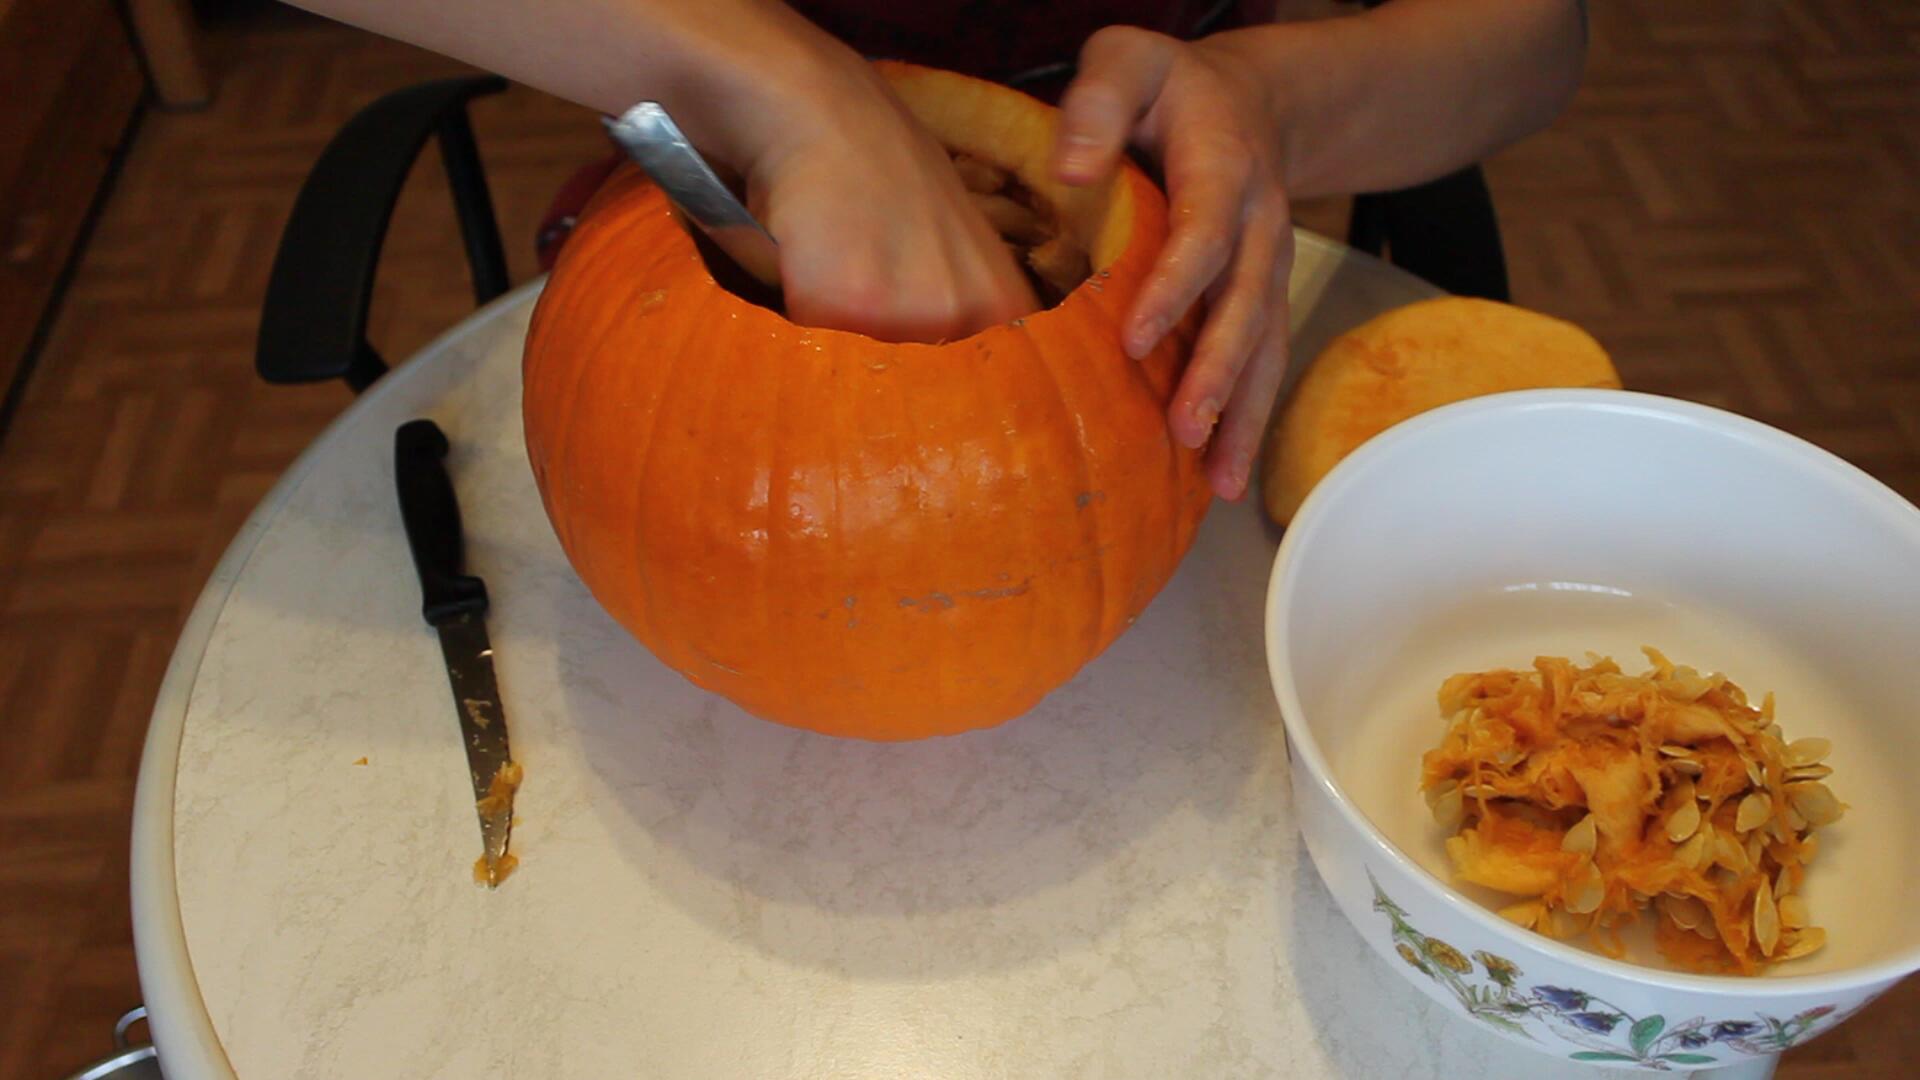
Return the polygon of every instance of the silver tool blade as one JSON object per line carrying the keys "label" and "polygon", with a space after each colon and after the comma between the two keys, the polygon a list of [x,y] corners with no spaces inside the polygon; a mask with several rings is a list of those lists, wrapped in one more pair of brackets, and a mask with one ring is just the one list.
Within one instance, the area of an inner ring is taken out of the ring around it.
{"label": "silver tool blade", "polygon": [[[483,616],[469,613],[447,619],[437,627],[465,747],[483,842],[483,878],[490,887],[498,885],[505,870],[512,822],[512,795],[519,771],[512,763],[505,714],[498,688],[490,642]],[[497,777],[505,786],[504,792],[495,792]]]}
{"label": "silver tool blade", "polygon": [[779,261],[776,241],[722,181],[658,102],[639,102],[617,118],[602,118],[614,141],[725,254],[767,286],[779,285]]}

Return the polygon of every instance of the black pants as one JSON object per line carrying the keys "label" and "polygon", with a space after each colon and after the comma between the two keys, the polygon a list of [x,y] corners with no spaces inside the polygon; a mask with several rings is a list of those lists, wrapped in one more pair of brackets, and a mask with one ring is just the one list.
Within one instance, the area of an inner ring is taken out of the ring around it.
{"label": "black pants", "polygon": [[1507,301],[1510,294],[1499,231],[1485,179],[1479,166],[1472,166],[1413,188],[1355,196],[1349,224],[1348,244],[1377,256],[1383,253],[1395,264],[1452,294]]}

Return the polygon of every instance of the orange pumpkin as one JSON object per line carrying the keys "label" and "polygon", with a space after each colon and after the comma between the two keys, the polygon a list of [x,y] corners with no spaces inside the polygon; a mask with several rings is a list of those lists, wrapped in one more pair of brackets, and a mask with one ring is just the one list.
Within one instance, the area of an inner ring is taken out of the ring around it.
{"label": "orange pumpkin", "polygon": [[1046,198],[1090,253],[1094,274],[1056,307],[949,344],[892,344],[845,332],[802,328],[717,286],[665,197],[631,169],[614,176],[593,201],[563,251],[535,310],[524,353],[524,430],[533,472],[563,550],[596,599],[664,663],[760,717],[836,735],[896,741],[996,725],[1027,710],[1115,640],[1163,586],[1187,550],[1210,500],[1196,454],[1172,442],[1164,412],[1194,335],[1192,316],[1142,362],[1125,356],[1118,330],[1167,234],[1165,199],[1132,165],[1102,189],[1064,190],[1047,176],[1055,110],[1010,89],[952,74],[887,63],[881,66],[909,108],[948,147],[1005,167]]}

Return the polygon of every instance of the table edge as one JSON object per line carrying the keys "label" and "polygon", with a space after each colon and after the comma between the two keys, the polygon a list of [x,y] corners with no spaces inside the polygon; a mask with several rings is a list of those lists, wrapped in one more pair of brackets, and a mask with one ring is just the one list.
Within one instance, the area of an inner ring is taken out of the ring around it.
{"label": "table edge", "polygon": [[132,809],[130,895],[136,966],[152,1037],[169,1080],[237,1080],[199,990],[181,916],[175,869],[174,808],[179,754],[194,683],[214,629],[234,586],[271,522],[321,458],[352,431],[372,403],[405,391],[434,356],[491,327],[536,297],[547,279],[542,275],[507,292],[442,333],[359,398],[349,403],[295,460],[251,512],[216,565],[181,630],[158,693],[140,761]]}

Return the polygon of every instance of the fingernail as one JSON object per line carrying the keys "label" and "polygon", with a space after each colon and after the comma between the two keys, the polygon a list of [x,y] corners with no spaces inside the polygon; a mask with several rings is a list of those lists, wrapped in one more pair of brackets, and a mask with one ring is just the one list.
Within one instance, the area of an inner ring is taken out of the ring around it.
{"label": "fingernail", "polygon": [[1247,476],[1244,469],[1230,468],[1226,475],[1220,477],[1215,490],[1216,496],[1227,501],[1238,502],[1246,492]]}
{"label": "fingernail", "polygon": [[1218,406],[1209,400],[1194,409],[1194,421],[1186,434],[1180,441],[1189,449],[1199,449],[1207,443],[1214,429],[1218,416]]}
{"label": "fingernail", "polygon": [[1061,137],[1057,159],[1057,172],[1069,177],[1078,177],[1090,171],[1094,165],[1095,142],[1090,136],[1080,133],[1066,133]]}
{"label": "fingernail", "polygon": [[1154,319],[1146,324],[1136,327],[1128,343],[1127,350],[1134,359],[1142,359],[1149,353],[1164,335],[1168,326],[1164,319]]}

